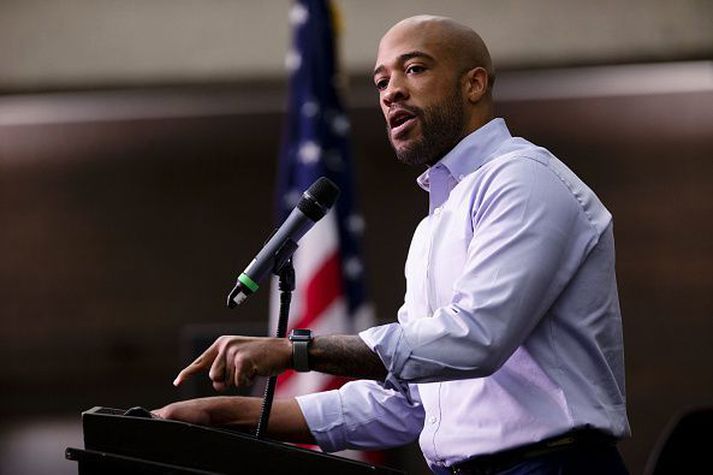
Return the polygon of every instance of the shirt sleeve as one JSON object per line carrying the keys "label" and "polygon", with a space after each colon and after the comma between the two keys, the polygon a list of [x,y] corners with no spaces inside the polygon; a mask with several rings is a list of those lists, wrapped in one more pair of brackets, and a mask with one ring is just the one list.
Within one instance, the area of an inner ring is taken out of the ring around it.
{"label": "shirt sleeve", "polygon": [[556,173],[537,161],[525,159],[507,161],[494,171],[473,199],[471,213],[473,237],[468,246],[467,258],[460,276],[454,284],[453,295],[449,303],[436,309],[431,318],[418,318],[368,329],[359,334],[364,342],[379,355],[388,371],[387,382],[398,388],[400,384],[432,382],[488,376],[497,370],[527,337],[572,277],[587,254],[596,243],[599,236],[576,197]]}
{"label": "shirt sleeve", "polygon": [[408,391],[402,392],[386,388],[374,381],[360,380],[347,383],[341,389],[299,396],[296,398],[310,430],[322,450],[330,452],[346,449],[381,449],[403,445],[416,439],[423,426],[424,414],[416,386],[412,386]]}

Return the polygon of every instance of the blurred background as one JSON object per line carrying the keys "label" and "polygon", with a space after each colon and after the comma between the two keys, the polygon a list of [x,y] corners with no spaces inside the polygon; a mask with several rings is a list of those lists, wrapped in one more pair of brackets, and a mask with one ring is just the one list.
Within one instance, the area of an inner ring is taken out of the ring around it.
{"label": "blurred background", "polygon": [[[0,473],[76,473],[76,464],[63,460],[65,446],[81,447],[80,412],[94,406],[155,408],[183,396],[170,383],[186,359],[185,334],[190,325],[241,325],[267,330],[268,294],[260,294],[235,312],[223,308],[236,274],[252,257],[272,228],[276,164],[287,96],[284,58],[290,45],[290,1],[164,0],[132,1],[92,0],[0,0],[0,361]],[[631,473],[641,473],[670,421],[687,409],[713,405],[713,2],[706,0],[647,0],[582,2],[562,0],[516,1],[341,0],[341,62],[348,81],[345,98],[350,119],[358,198],[365,221],[364,246],[369,293],[380,322],[393,321],[404,290],[402,267],[413,228],[427,211],[427,197],[413,181],[421,171],[397,164],[388,146],[370,75],[379,38],[395,21],[421,12],[448,15],[478,30],[488,44],[499,72],[496,88],[498,114],[506,118],[512,131],[552,150],[595,190],[614,216],[626,350],[628,405],[633,436],[620,446]],[[392,465],[425,474],[419,451],[413,447],[391,453]]]}

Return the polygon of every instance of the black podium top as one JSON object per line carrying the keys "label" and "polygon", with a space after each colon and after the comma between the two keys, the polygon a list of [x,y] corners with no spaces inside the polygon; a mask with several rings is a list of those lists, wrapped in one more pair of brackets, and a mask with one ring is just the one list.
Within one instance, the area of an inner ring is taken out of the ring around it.
{"label": "black podium top", "polygon": [[228,430],[212,428],[176,421],[143,417],[125,416],[123,410],[100,407],[96,407],[82,414],[85,450],[68,449],[67,457],[79,461],[79,473],[109,473],[90,470],[86,467],[98,467],[103,463],[107,465],[134,464],[123,467],[146,465],[145,473],[197,473],[240,474],[267,473],[271,474],[294,473],[358,475],[362,474],[397,475],[403,472],[304,449],[272,440],[257,439],[253,436]]}

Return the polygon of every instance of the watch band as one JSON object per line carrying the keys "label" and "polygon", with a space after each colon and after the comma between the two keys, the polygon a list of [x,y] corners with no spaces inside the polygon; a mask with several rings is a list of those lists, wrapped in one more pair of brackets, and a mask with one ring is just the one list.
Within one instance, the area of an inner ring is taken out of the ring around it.
{"label": "watch band", "polygon": [[311,330],[305,329],[293,329],[289,336],[289,339],[292,343],[292,351],[293,369],[299,372],[306,372],[310,371],[309,367],[308,348],[313,338]]}

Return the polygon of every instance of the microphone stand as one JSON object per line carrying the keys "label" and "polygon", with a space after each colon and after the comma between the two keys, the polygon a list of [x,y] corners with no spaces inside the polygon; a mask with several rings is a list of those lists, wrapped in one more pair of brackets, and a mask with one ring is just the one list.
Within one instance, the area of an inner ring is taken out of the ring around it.
{"label": "microphone stand", "polygon": [[[281,265],[279,265],[281,259],[277,259],[278,264],[274,273],[278,275],[279,281],[280,300],[279,315],[276,336],[279,338],[285,338],[286,336],[292,292],[295,288],[295,271],[291,256]],[[263,438],[267,428],[273,401],[277,380],[277,376],[269,376],[265,389],[264,396],[260,418],[256,429],[255,436],[258,439]],[[294,248],[297,247],[295,243]]]}

